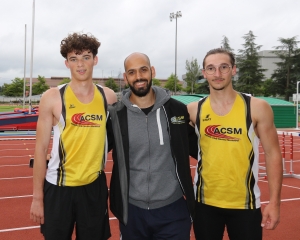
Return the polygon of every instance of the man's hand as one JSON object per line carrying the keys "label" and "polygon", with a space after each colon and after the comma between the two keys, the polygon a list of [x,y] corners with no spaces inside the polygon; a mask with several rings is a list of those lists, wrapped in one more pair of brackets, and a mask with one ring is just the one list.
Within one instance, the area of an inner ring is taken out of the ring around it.
{"label": "man's hand", "polygon": [[30,213],[30,219],[32,219],[34,223],[44,224],[44,211],[43,200],[41,199],[42,200],[33,199],[31,206]]}
{"label": "man's hand", "polygon": [[272,230],[276,228],[280,221],[280,205],[273,204],[269,203],[264,209],[262,215],[262,219],[261,226],[265,228],[265,229]]}

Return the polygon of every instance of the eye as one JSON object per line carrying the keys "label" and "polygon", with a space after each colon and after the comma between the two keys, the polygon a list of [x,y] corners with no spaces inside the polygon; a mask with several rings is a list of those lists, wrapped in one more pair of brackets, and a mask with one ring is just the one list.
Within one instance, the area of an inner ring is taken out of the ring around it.
{"label": "eye", "polygon": [[205,69],[208,71],[214,71],[215,67],[211,66],[210,66]]}
{"label": "eye", "polygon": [[226,70],[230,67],[228,66],[230,65],[224,64],[220,66],[222,68],[220,69]]}
{"label": "eye", "polygon": [[84,57],[84,60],[89,60],[90,58],[91,57],[88,56]]}

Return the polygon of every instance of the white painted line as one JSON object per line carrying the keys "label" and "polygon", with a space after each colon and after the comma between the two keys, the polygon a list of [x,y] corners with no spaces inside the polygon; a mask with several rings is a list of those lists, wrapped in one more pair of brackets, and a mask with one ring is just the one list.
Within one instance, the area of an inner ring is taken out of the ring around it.
{"label": "white painted line", "polygon": [[34,195],[25,195],[21,196],[16,196],[4,197],[0,197],[0,200],[12,199],[19,198],[24,198],[31,197]]}
{"label": "white painted line", "polygon": [[[281,202],[297,201],[299,201],[300,199],[300,198],[292,198],[290,199],[281,199]],[[261,202],[261,204],[267,204],[270,202],[268,201],[264,201],[266,202]]]}
{"label": "white painted line", "polygon": [[0,180],[11,180],[20,179],[33,178],[33,176],[28,176],[26,177],[22,177],[8,178],[0,178]]}
{"label": "white painted line", "polygon": [[[8,232],[17,231],[24,230],[33,229],[40,228],[40,225],[36,226],[24,227],[19,228],[3,229],[1,230],[0,228],[0,233],[3,232]],[[109,220],[117,220],[117,219],[116,217],[113,217],[109,218]]]}
{"label": "white painted line", "polygon": [[25,166],[29,166],[29,164],[19,164],[17,165],[0,165],[0,167],[14,167]]}
{"label": "white painted line", "polygon": [[0,232],[8,232],[15,231],[24,230],[31,229],[40,228],[40,224],[39,226],[34,226],[26,227],[18,228],[4,229],[0,230]]}
{"label": "white painted line", "polygon": [[[282,184],[282,186],[296,189],[300,190],[300,187],[297,187],[288,185]],[[260,180],[262,182],[268,183],[268,181]]]}

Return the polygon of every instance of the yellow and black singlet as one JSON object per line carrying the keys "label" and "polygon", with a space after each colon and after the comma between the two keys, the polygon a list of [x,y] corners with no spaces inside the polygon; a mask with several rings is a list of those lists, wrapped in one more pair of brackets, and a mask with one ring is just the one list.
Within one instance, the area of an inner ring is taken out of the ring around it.
{"label": "yellow and black singlet", "polygon": [[251,97],[244,94],[238,93],[232,108],[228,114],[221,116],[215,114],[211,107],[210,98],[208,97],[199,101],[195,128],[198,135],[198,144],[199,148],[198,157],[198,162],[194,182],[196,201],[209,205],[222,208],[233,209],[255,209],[260,207],[260,191],[258,185],[258,167],[259,152],[258,150],[259,140],[255,133],[253,124],[251,119],[250,104]]}
{"label": "yellow and black singlet", "polygon": [[53,138],[53,144],[51,154],[51,158],[49,162],[46,176],[46,180],[51,183],[60,186],[80,186],[88,184],[92,182],[98,177],[99,173],[104,167],[106,156],[106,111],[107,105],[104,92],[101,86],[95,85],[94,90],[94,98],[90,103],[86,104],[80,102],[77,98],[68,84],[58,86],[60,91],[62,102],[62,110],[59,122],[53,128],[54,133]]}

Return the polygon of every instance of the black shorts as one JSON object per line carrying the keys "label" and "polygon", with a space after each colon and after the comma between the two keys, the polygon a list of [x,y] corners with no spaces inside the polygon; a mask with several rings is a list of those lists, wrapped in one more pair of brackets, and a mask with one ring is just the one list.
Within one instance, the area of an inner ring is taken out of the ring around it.
{"label": "black shorts", "polygon": [[104,175],[103,171],[95,181],[87,185],[75,187],[63,187],[51,184],[45,180],[44,189],[44,217],[45,221],[43,225],[41,225],[41,230],[46,240],[70,240],[75,226],[77,240],[106,240],[111,236],[110,231],[107,202],[108,192],[105,173]]}
{"label": "black shorts", "polygon": [[166,206],[159,208],[149,210],[140,208],[129,203],[128,214],[128,221],[126,226],[121,223],[119,223],[121,233],[122,237],[121,240],[156,240],[160,239],[169,240],[190,240],[191,220],[186,201],[182,196],[180,199]]}
{"label": "black shorts", "polygon": [[222,240],[225,228],[226,227],[230,240],[262,240],[262,229],[261,224],[262,216],[261,209],[227,209],[215,207],[207,205],[200,203],[196,203],[196,212],[193,224],[196,239],[203,240]]}

